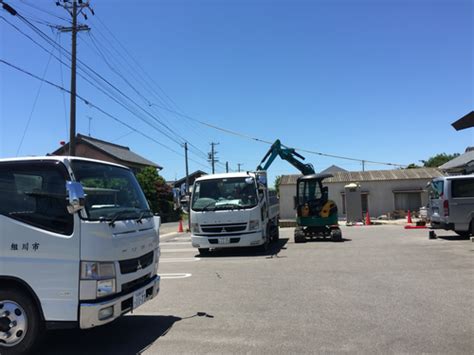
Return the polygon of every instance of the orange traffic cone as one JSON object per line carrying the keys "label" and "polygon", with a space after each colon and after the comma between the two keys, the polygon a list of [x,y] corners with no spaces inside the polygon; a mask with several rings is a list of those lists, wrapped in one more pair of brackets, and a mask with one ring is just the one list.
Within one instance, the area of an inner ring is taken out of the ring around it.
{"label": "orange traffic cone", "polygon": [[182,219],[180,218],[179,222],[178,233],[182,233],[184,232],[183,228]]}
{"label": "orange traffic cone", "polygon": [[408,224],[412,224],[412,221],[411,214],[410,210],[408,210],[407,217],[407,222]]}
{"label": "orange traffic cone", "polygon": [[371,225],[371,221],[369,211],[367,211],[365,220],[365,224],[367,225]]}

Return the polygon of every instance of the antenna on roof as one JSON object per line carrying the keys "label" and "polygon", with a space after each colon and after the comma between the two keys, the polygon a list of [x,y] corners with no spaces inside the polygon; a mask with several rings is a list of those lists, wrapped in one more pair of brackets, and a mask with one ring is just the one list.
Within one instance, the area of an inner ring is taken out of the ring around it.
{"label": "antenna on roof", "polygon": [[89,121],[88,126],[88,136],[91,137],[91,122],[93,118],[94,117],[88,116],[87,117]]}

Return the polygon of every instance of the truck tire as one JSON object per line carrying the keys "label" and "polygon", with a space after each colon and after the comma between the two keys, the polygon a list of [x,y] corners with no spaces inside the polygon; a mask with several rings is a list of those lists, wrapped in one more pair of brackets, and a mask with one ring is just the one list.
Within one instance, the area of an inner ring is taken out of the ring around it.
{"label": "truck tire", "polygon": [[209,255],[210,251],[210,249],[208,248],[198,248],[199,253],[201,256],[205,256]]}
{"label": "truck tire", "polygon": [[342,233],[340,229],[332,229],[330,233],[331,239],[334,242],[341,242],[342,240]]}
{"label": "truck tire", "polygon": [[25,293],[13,287],[12,289],[0,290],[0,354],[4,355],[17,354],[22,354],[31,352],[40,336],[42,326],[42,322],[34,301]]}
{"label": "truck tire", "polygon": [[263,244],[256,247],[259,252],[266,253],[268,250],[269,246],[271,237],[270,232],[271,228],[268,226],[266,230],[265,240]]}
{"label": "truck tire", "polygon": [[278,225],[274,226],[274,228],[273,241],[275,242],[279,241],[279,226]]}

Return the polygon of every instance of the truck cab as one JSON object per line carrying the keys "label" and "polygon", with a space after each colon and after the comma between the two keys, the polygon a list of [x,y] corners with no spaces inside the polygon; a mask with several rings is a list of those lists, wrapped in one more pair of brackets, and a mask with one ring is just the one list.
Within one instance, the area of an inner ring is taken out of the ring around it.
{"label": "truck cab", "polygon": [[160,279],[157,273],[159,257],[159,218],[152,215],[142,191],[134,175],[127,167],[95,160],[73,157],[49,157],[4,159],[0,160],[0,353],[19,353],[27,351],[33,347],[43,327],[51,329],[76,327],[87,329],[108,323],[155,297],[159,291]]}
{"label": "truck cab", "polygon": [[208,175],[195,180],[191,201],[190,212],[190,220],[192,245],[200,250],[201,254],[209,253],[209,249],[239,247],[261,247],[265,250],[270,242],[278,238],[278,216],[279,212],[278,201],[269,191],[266,185],[266,175],[262,173],[242,172],[238,173],[232,173]]}

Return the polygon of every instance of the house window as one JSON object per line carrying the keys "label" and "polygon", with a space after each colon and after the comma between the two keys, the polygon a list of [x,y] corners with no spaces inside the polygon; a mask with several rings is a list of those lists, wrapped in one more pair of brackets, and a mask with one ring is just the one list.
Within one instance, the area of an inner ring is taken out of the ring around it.
{"label": "house window", "polygon": [[394,192],[395,210],[406,210],[404,211],[411,210],[411,211],[418,210],[422,206],[421,197],[421,191],[407,191],[405,192]]}

